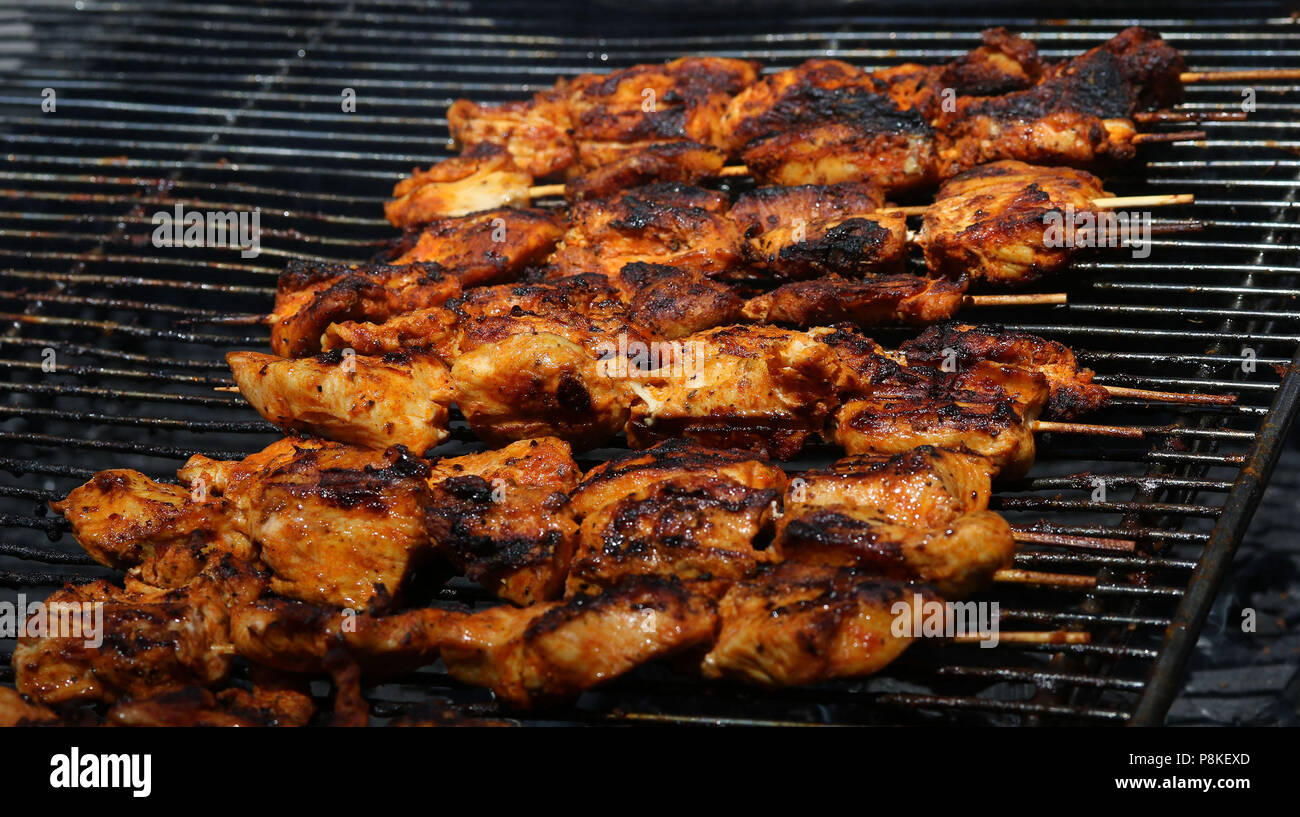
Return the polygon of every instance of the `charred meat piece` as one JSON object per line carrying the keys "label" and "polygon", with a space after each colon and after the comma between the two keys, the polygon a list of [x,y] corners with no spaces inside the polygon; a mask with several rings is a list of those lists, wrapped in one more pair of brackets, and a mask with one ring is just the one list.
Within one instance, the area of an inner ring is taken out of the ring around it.
{"label": "charred meat piece", "polygon": [[726,141],[724,147],[730,153],[735,154],[757,139],[834,119],[834,103],[838,97],[855,92],[877,93],[882,87],[862,70],[842,61],[830,59],[811,59],[794,68],[769,74],[738,93],[730,102],[722,122]]}
{"label": "charred meat piece", "polygon": [[481,584],[499,597],[523,606],[559,597],[572,555],[577,527],[569,508],[568,492],[576,486],[581,472],[571,458],[569,444],[554,438],[516,442],[498,451],[441,460],[435,463],[425,521],[434,549],[465,572],[466,577]]}
{"label": "charred meat piece", "polygon": [[579,162],[586,168],[598,167],[651,144],[684,140],[724,148],[722,118],[730,97],[756,82],[760,66],[750,61],[711,57],[685,57],[663,64],[638,65],[606,74],[585,74],[573,79],[568,88],[574,138],[578,146]]}
{"label": "charred meat piece", "polygon": [[283,357],[301,357],[321,351],[321,334],[331,322],[346,320],[380,321],[417,309],[439,305],[461,293],[460,281],[436,264],[380,265],[353,267],[342,265],[322,265],[292,260],[287,269],[279,278],[274,309],[270,317],[271,350]]}
{"label": "charred meat piece", "polygon": [[553,251],[563,232],[557,215],[536,209],[498,208],[453,218],[441,218],[410,232],[393,250],[393,264],[437,263],[445,273],[455,277],[466,288],[516,280],[525,269],[538,263]]}
{"label": "charred meat piece", "polygon": [[1004,370],[1017,370],[1042,376],[1051,390],[1045,411],[1053,417],[1069,418],[1097,410],[1109,402],[1109,394],[1104,388],[1092,382],[1093,372],[1079,365],[1072,351],[1065,345],[1026,333],[1004,331],[996,328],[952,323],[930,328],[917,337],[902,344],[899,349],[910,365],[941,367],[945,358],[952,362],[949,368],[959,372],[974,371],[981,363]]}
{"label": "charred meat piece", "polygon": [[803,327],[826,325],[847,321],[863,326],[890,323],[931,324],[950,319],[963,304],[965,285],[961,282],[904,275],[873,277],[850,281],[833,274],[809,280],[792,282],[744,302],[743,313],[746,319],[756,322]]}
{"label": "charred meat piece", "polygon": [[[1098,89],[1098,98],[1094,104],[1116,106],[1098,108],[1106,114],[1116,113],[1127,118],[1135,111],[1170,107],[1182,101],[1184,88],[1180,76],[1186,68],[1182,54],[1163,40],[1158,33],[1152,30],[1134,26],[1125,29],[1101,45],[1073,58],[1051,66],[1046,73],[1047,79],[1070,75],[1103,76],[1109,80],[1112,64],[1117,70],[1123,83],[1109,82]],[[1117,98],[1103,101],[1099,97],[1106,92],[1119,94]]]}
{"label": "charred meat piece", "polygon": [[896,603],[912,604],[915,594],[930,602],[935,594],[921,586],[904,584],[842,568],[807,565],[785,564],[764,568],[754,578],[734,584],[718,603],[719,632],[713,647],[703,659],[702,672],[706,678],[724,678],[767,687],[786,687],[872,674],[893,661],[913,640],[893,634]]}
{"label": "charred meat piece", "polygon": [[496,607],[465,618],[452,640],[442,646],[442,657],[451,676],[466,683],[489,687],[501,701],[512,707],[526,708],[577,696],[600,683],[613,679],[644,663],[712,640],[717,616],[709,597],[690,592],[678,580],[647,576],[628,579],[596,595],[579,595],[565,602],[551,602],[524,608]]}
{"label": "charred meat piece", "polygon": [[786,459],[800,450],[808,438],[818,435],[837,402],[836,389],[842,374],[834,352],[818,341],[814,333],[759,326],[732,326],[703,331],[674,342],[675,353],[648,376],[629,380],[628,386],[636,395],[627,428],[629,444],[641,448],[668,437],[681,436],[718,448],[739,448]]}
{"label": "charred meat piece", "polygon": [[481,146],[499,146],[507,151],[514,163],[528,175],[539,178],[553,175],[569,169],[576,161],[576,147],[570,135],[572,126],[567,99],[567,86],[563,81],[555,88],[535,94],[531,100],[510,102],[494,105],[481,105],[465,99],[457,100],[447,110],[449,130],[456,146],[472,155]]}
{"label": "charred meat piece", "polygon": [[616,280],[626,302],[628,320],[651,336],[668,340],[677,339],[704,329],[737,322],[741,315],[742,300],[728,287],[697,272],[656,264],[634,262],[623,267]]}
{"label": "charred meat piece", "polygon": [[989,463],[981,457],[924,446],[890,457],[876,455],[844,458],[825,468],[805,471],[790,484],[774,547],[775,557],[783,561],[853,567],[891,578],[922,581],[934,585],[944,598],[960,598],[988,584],[996,570],[1009,566],[1016,547],[1011,530],[1005,519],[987,509],[990,487]]}
{"label": "charred meat piece", "polygon": [[799,219],[789,226],[776,227],[746,241],[742,246],[743,256],[750,266],[774,281],[800,280],[834,274],[855,278],[870,274],[901,272],[906,252],[906,224],[903,215],[883,214],[877,216],[805,220]]}
{"label": "charred meat piece", "polygon": [[604,464],[588,475],[573,496],[573,506],[583,513],[578,545],[567,586],[568,594],[591,592],[632,575],[657,575],[691,580],[736,579],[747,574],[766,557],[759,549],[772,521],[786,477],[780,469],[760,460],[746,459],[738,452],[712,450],[675,441],[661,444],[623,462]]}
{"label": "charred meat piece", "polygon": [[942,185],[934,203],[926,210],[918,239],[931,272],[950,277],[964,277],[1004,285],[1024,283],[1064,269],[1072,257],[1077,242],[1073,232],[1095,222],[1098,214],[1092,200],[1109,196],[1095,176],[1080,170],[1034,166],[1017,161],[999,161],[959,174]]}
{"label": "charred meat piece", "polygon": [[550,260],[557,276],[596,271],[614,278],[626,264],[638,261],[663,264],[713,275],[728,271],[738,263],[738,236],[735,226],[723,216],[728,203],[723,194],[682,185],[662,184],[634,189],[614,198],[583,201],[572,207],[571,225]]}
{"label": "charred meat piece", "polygon": [[251,691],[236,686],[214,693],[202,687],[193,686],[164,691],[144,697],[119,701],[108,712],[107,723],[114,726],[218,727],[223,726],[306,726],[315,711],[315,706],[309,694],[285,684],[272,686],[255,685]]}
{"label": "charred meat piece", "polygon": [[418,453],[431,449],[448,437],[449,407],[455,394],[448,367],[434,355],[393,353],[380,358],[351,354],[338,349],[309,358],[287,359],[254,352],[230,352],[226,359],[243,396],[262,417],[286,430],[308,431],[333,440],[378,449],[401,444]]}
{"label": "charred meat piece", "polygon": [[498,208],[528,206],[532,176],[515,165],[510,153],[503,147],[485,143],[461,156],[444,160],[422,171],[417,168],[394,187],[392,200],[385,203],[385,215],[393,226],[401,228],[413,227],[444,218],[458,216]]}
{"label": "charred meat piece", "polygon": [[954,103],[957,96],[996,96],[1032,87],[1041,79],[1045,69],[1033,43],[998,26],[981,33],[982,45],[949,64],[928,66],[910,63],[871,73],[871,77],[886,86],[888,95],[904,110],[917,109],[931,119],[940,111],[946,98]]}
{"label": "charred meat piece", "polygon": [[838,184],[814,185],[774,186],[760,187],[741,195],[728,212],[728,216],[739,228],[743,237],[751,238],[775,229],[792,227],[797,221],[842,220],[853,217],[870,215],[884,205],[884,194],[878,187],[862,182],[847,182]]}
{"label": "charred meat piece", "polygon": [[566,198],[571,202],[614,196],[621,191],[656,183],[672,182],[686,184],[693,184],[717,175],[722,168],[727,156],[718,148],[693,142],[671,142],[651,145],[636,151],[627,153],[606,164],[591,169],[567,182],[565,188]]}

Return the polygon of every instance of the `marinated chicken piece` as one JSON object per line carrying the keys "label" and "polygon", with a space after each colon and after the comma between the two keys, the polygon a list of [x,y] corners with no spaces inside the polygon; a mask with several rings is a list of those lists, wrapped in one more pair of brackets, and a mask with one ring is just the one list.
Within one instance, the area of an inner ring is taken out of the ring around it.
{"label": "marinated chicken piece", "polygon": [[969,451],[987,458],[993,472],[1009,480],[1023,476],[1033,464],[1035,444],[1030,424],[1034,418],[1023,414],[1015,400],[981,393],[941,389],[930,392],[921,390],[850,399],[836,412],[833,440],[849,454],[895,455],[923,445]]}
{"label": "marinated chicken piece", "polygon": [[[939,367],[945,359],[951,361],[951,368],[959,372],[975,371],[980,364],[1003,370],[1015,370],[1043,376],[1050,390],[1050,397],[1045,406],[1046,412],[1055,417],[1070,418],[1099,409],[1109,402],[1110,397],[1105,388],[1091,382],[1094,374],[1090,369],[1080,367],[1072,351],[1065,345],[1029,334],[955,323],[930,328],[915,338],[902,344],[899,349],[910,365]],[[1004,379],[1009,375],[1005,371],[1000,373]]]}
{"label": "marinated chicken piece", "polygon": [[77,543],[100,564],[119,569],[134,569],[141,580],[158,587],[180,587],[194,577],[213,553],[228,553],[248,560],[254,555],[248,538],[227,523],[228,510],[219,497],[210,497],[189,487],[156,482],[140,472],[122,469],[98,472],[91,480],[71,491],[64,500],[50,503],[50,508],[68,520]]}
{"label": "marinated chicken piece", "polygon": [[911,644],[912,638],[893,635],[894,606],[900,602],[910,605],[919,594],[925,602],[936,600],[932,592],[922,586],[904,584],[847,569],[807,565],[785,564],[764,568],[755,578],[734,584],[718,603],[719,633],[711,651],[704,657],[701,668],[705,678],[724,678],[767,687],[797,686],[841,678],[869,675],[889,664]]}
{"label": "marinated chicken piece", "polygon": [[907,236],[905,217],[897,214],[882,214],[868,217],[861,217],[797,220],[789,226],[776,227],[746,241],[742,246],[742,255],[751,267],[761,271],[766,278],[777,281],[800,280],[834,274],[857,278],[870,274],[901,272],[905,259]]}
{"label": "marinated chicken piece", "polygon": [[724,215],[728,202],[723,194],[675,184],[661,184],[631,190],[616,198],[582,201],[572,208],[571,225],[550,260],[557,276],[596,271],[614,278],[627,263],[641,261],[655,263],[716,275],[731,269],[739,261],[737,229]]}
{"label": "marinated chicken piece", "polygon": [[565,187],[566,198],[571,202],[616,196],[621,191],[656,183],[674,182],[684,184],[693,184],[718,175],[724,164],[726,155],[717,148],[693,142],[671,142],[662,144],[655,144],[621,156],[608,163],[594,168],[568,181]]}
{"label": "marinated chicken piece", "polygon": [[566,442],[553,438],[519,441],[497,451],[440,460],[434,464],[425,522],[435,549],[464,572],[468,579],[479,583],[499,597],[523,606],[559,597],[573,552],[577,527],[569,507],[568,493],[577,485],[580,472]]}
{"label": "marinated chicken piece", "polygon": [[576,162],[576,147],[570,135],[572,126],[567,100],[567,85],[562,80],[555,88],[535,94],[531,100],[510,102],[494,105],[481,105],[465,99],[457,100],[447,110],[448,125],[452,138],[459,148],[471,154],[485,145],[502,146],[521,170],[535,178],[550,176],[569,169]]}
{"label": "marinated chicken piece", "polygon": [[524,608],[499,607],[481,611],[463,621],[453,640],[442,646],[442,657],[451,676],[465,683],[489,687],[500,701],[514,708],[525,708],[574,697],[598,684],[617,677],[642,664],[712,640],[716,622],[713,604],[706,596],[690,592],[676,580],[647,576],[628,579],[596,596],[581,595],[564,602],[551,602]]}
{"label": "marinated chicken piece", "polygon": [[757,188],[741,195],[728,212],[728,216],[739,228],[743,237],[752,238],[771,230],[792,227],[798,223],[825,220],[835,221],[872,214],[884,205],[884,194],[878,187],[862,182],[847,182],[838,184],[818,185],[771,186]]}
{"label": "marinated chicken piece", "polygon": [[284,686],[269,688],[255,685],[251,691],[234,687],[214,693],[205,688],[190,686],[167,691],[141,698],[119,701],[108,711],[107,722],[113,726],[219,727],[224,726],[306,726],[315,711],[315,706],[309,694]]}
{"label": "marinated chicken piece", "polygon": [[384,204],[385,215],[393,226],[401,228],[414,227],[439,219],[507,207],[526,207],[530,202],[529,189],[533,182],[532,176],[518,167],[507,150],[500,146],[484,143],[463,156],[446,159],[423,171],[417,168],[393,188],[393,199]]}
{"label": "marinated chicken piece", "polygon": [[[223,497],[236,507],[271,574],[270,590],[293,599],[382,611],[394,603],[415,563],[430,547],[423,516],[428,502],[429,465],[399,446],[380,452],[343,446],[297,449],[291,458],[224,492]],[[202,472],[196,465],[189,473]]]}
{"label": "marinated chicken piece", "polygon": [[950,89],[949,99],[955,101],[956,96],[996,96],[1032,87],[1040,80],[1044,72],[1044,66],[1033,43],[998,26],[981,33],[982,45],[949,64],[929,66],[906,64],[871,73],[871,77],[887,86],[889,95],[903,110],[918,109],[929,118],[942,110],[944,91]]}
{"label": "marinated chicken piece", "polygon": [[844,458],[825,468],[806,471],[796,478],[787,492],[774,546],[774,558],[784,561],[860,568],[873,574],[904,580],[918,580],[934,585],[944,598],[960,598],[988,584],[996,571],[1009,566],[1016,548],[1011,530],[1005,519],[987,509],[990,490],[989,462],[982,457],[925,446],[891,457],[873,455]]}
{"label": "marinated chicken piece", "polygon": [[1103,90],[1122,94],[1115,102],[1122,105],[1125,117],[1136,111],[1171,107],[1182,101],[1184,90],[1181,75],[1187,68],[1180,52],[1167,43],[1153,30],[1134,26],[1125,29],[1101,45],[1073,58],[1051,66],[1045,75],[1049,79],[1069,74],[1090,73],[1093,66],[1100,63],[1104,68],[1097,71],[1098,76],[1107,76],[1111,65],[1116,66],[1124,83],[1107,85]]}
{"label": "marinated chicken piece", "polygon": [[845,62],[831,59],[811,59],[794,68],[770,74],[736,94],[729,104],[722,122],[726,141],[723,147],[734,155],[756,139],[835,119],[834,105],[842,97],[856,92],[877,93],[882,87],[862,70]]}
{"label": "marinated chicken piece", "polygon": [[393,264],[436,263],[448,274],[456,278],[464,289],[514,280],[527,268],[540,262],[553,251],[563,232],[556,215],[536,209],[498,208],[459,217],[438,219],[408,234],[395,248]]}
{"label": "marinated chicken piece", "polygon": [[41,726],[59,724],[58,714],[47,707],[28,699],[13,688],[0,686],[0,728],[8,727]]}
{"label": "marinated chicken piece", "polygon": [[758,79],[759,65],[749,61],[712,57],[685,57],[663,64],[639,65],[605,74],[583,74],[570,82],[568,99],[580,164],[587,169],[608,164],[624,155],[658,143],[681,141],[724,147],[722,119],[731,96],[753,84]]}
{"label": "marinated chicken piece", "polygon": [[930,324],[951,319],[964,302],[964,282],[897,275],[848,280],[834,274],[810,280],[792,282],[744,302],[743,313],[745,318],[753,322],[805,327],[825,325],[846,321],[863,326],[893,323]]}
{"label": "marinated chicken piece", "polygon": [[112,702],[124,696],[138,697],[176,686],[213,686],[229,677],[234,657],[229,638],[229,608],[262,593],[262,582],[258,576],[228,557],[180,589],[164,590],[136,583],[124,590],[102,580],[53,592],[45,601],[51,625],[55,609],[65,627],[20,637],[12,659],[18,691],[46,705],[77,701]]}
{"label": "marinated chicken piece", "polygon": [[1063,269],[1072,258],[1076,243],[1074,231],[1095,223],[1097,212],[1092,201],[1109,195],[1095,176],[1081,170],[1033,166],[1017,161],[999,161],[959,174],[942,185],[934,203],[926,210],[917,242],[922,246],[928,268],[939,276],[964,277],[1002,285],[1025,283]]}
{"label": "marinated chicken piece", "polygon": [[740,448],[785,459],[798,452],[808,438],[819,434],[838,401],[836,391],[842,375],[836,355],[811,333],[760,326],[732,326],[700,332],[678,341],[678,353],[647,376],[629,380],[627,387],[637,394],[626,429],[630,446],[644,447],[667,437],[681,436],[720,448]]}
{"label": "marinated chicken piece", "polygon": [[739,322],[743,301],[730,288],[699,273],[658,264],[635,262],[623,267],[616,280],[626,302],[628,320],[651,336],[668,340],[674,340],[704,329]]}
{"label": "marinated chicken piece", "polygon": [[573,494],[573,506],[584,513],[577,548],[567,585],[569,595],[611,586],[630,575],[656,575],[691,580],[740,579],[766,557],[758,548],[769,531],[786,478],[779,468],[731,451],[717,451],[676,441],[661,444],[625,461],[599,465]]}
{"label": "marinated chicken piece", "polygon": [[334,350],[312,358],[286,359],[254,352],[230,352],[226,358],[241,393],[261,416],[284,429],[308,431],[336,441],[377,449],[399,444],[421,454],[448,438],[449,407],[455,396],[448,367],[434,355],[396,353],[377,358]]}
{"label": "marinated chicken piece", "polygon": [[454,358],[457,353],[459,318],[456,313],[445,307],[433,307],[414,311],[388,319],[382,323],[346,321],[329,324],[321,338],[322,348],[330,352],[352,349],[358,355],[379,356],[429,350],[445,361]]}
{"label": "marinated chicken piece", "polygon": [[346,320],[383,321],[394,315],[441,304],[462,292],[459,281],[436,264],[378,265],[359,267],[298,261],[291,261],[286,271],[279,278],[274,310],[269,317],[271,348],[278,356],[295,358],[320,352],[321,335],[331,322]]}

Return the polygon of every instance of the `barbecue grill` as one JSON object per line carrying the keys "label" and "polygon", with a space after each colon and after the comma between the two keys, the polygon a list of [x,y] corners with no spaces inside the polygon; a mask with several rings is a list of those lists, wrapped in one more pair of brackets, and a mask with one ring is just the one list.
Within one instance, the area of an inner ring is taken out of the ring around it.
{"label": "barbecue grill", "polygon": [[[0,207],[0,391],[0,600],[37,599],[63,583],[114,574],[93,564],[45,505],[104,467],[130,467],[166,479],[190,453],[240,458],[276,437],[239,396],[213,390],[232,383],[221,357],[229,348],[264,348],[262,328],[212,321],[219,316],[268,312],[277,275],[290,257],[352,262],[373,256],[393,234],[381,205],[399,175],[449,156],[444,108],[455,98],[515,100],[562,76],[697,53],[750,57],[780,69],[814,56],[834,56],[868,67],[951,59],[973,46],[982,28],[1000,23],[1030,36],[1050,59],[1080,52],[1136,21],[1125,18],[1038,22],[1022,13],[1001,18],[870,17],[846,3],[800,16],[735,15],[725,6],[649,16],[556,2],[274,0],[241,7],[192,2],[86,2],[0,5],[0,124],[4,202]],[[1150,257],[1099,249],[1042,289],[1069,291],[1069,306],[987,308],[965,316],[1065,341],[1105,384],[1240,395],[1230,408],[1117,400],[1103,421],[1147,429],[1140,441],[1045,435],[1031,477],[999,487],[994,502],[1026,539],[1015,566],[1078,577],[1050,585],[999,585],[980,598],[1000,602],[1003,628],[1086,631],[1090,643],[916,646],[880,676],[776,692],[701,682],[663,666],[647,667],[584,696],[572,706],[510,717],[528,722],[625,723],[1161,723],[1227,565],[1261,495],[1300,396],[1299,166],[1294,82],[1189,86],[1187,109],[1239,109],[1249,90],[1256,106],[1246,121],[1206,121],[1204,141],[1143,146],[1139,160],[1106,177],[1116,195],[1191,191],[1196,205],[1157,213],[1158,221],[1197,220],[1200,230],[1156,234]],[[1300,26],[1271,3],[1220,17],[1142,19],[1186,53],[1190,70],[1300,66]],[[252,259],[230,249],[153,246],[153,215],[179,204],[192,211],[261,211],[261,252]],[[378,721],[434,700],[470,714],[497,711],[488,692],[459,686],[435,666],[365,691]],[[434,576],[426,581],[429,598],[487,603],[475,586]],[[1034,534],[1092,537],[1081,546],[1034,543]],[[10,641],[0,641],[0,683],[12,682]],[[884,328],[877,339],[895,344],[905,333]]]}

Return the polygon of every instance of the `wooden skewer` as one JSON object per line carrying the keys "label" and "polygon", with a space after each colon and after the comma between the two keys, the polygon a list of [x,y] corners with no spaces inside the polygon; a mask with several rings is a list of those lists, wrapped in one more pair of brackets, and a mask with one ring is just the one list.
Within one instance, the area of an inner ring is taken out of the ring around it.
{"label": "wooden skewer", "polygon": [[1140,428],[1128,426],[1098,425],[1066,422],[1040,421],[1031,422],[1031,429],[1034,433],[1049,432],[1079,434],[1124,438],[1140,438],[1144,436],[1144,431]]}
{"label": "wooden skewer", "polygon": [[240,393],[240,389],[236,386],[218,386],[213,388],[213,391],[219,392],[236,393]]}
{"label": "wooden skewer", "polygon": [[1179,78],[1182,83],[1221,82],[1247,81],[1258,80],[1300,80],[1300,69],[1250,69],[1246,70],[1232,70],[1197,72],[1185,72],[1180,74]]}
{"label": "wooden skewer", "polygon": [[[1092,200],[1092,204],[1099,209],[1136,208],[1143,207],[1160,207],[1194,203],[1194,194],[1156,194],[1151,195],[1120,197],[1105,197]],[[913,206],[883,208],[874,212],[885,214],[923,215],[932,205],[917,205]]]}
{"label": "wooden skewer", "polygon": [[1247,119],[1247,114],[1243,111],[1223,111],[1219,110],[1211,111],[1187,110],[1161,110],[1136,112],[1133,116],[1134,122],[1145,123],[1187,122],[1220,121],[1243,121]]}
{"label": "wooden skewer", "polygon": [[1132,540],[1050,533],[1013,528],[1013,537],[1016,542],[1028,544],[1041,544],[1097,550],[1132,552],[1136,550],[1136,542]]}
{"label": "wooden skewer", "polygon": [[1206,131],[1192,131],[1163,132],[1155,133],[1140,133],[1134,136],[1131,141],[1134,145],[1153,143],[1162,143],[1188,141],[1193,141],[1206,138]]}
{"label": "wooden skewer", "polygon": [[540,198],[552,196],[563,196],[566,191],[566,184],[562,183],[551,184],[534,186],[529,188],[528,193],[530,199],[535,198]]}
{"label": "wooden skewer", "polygon": [[[1032,643],[1039,644],[1090,643],[1090,634],[1085,632],[1056,630],[1058,631],[1024,631],[1002,632],[997,633],[998,643]],[[964,644],[979,643],[986,640],[983,636],[976,634],[966,634],[953,637],[949,640],[953,643]]]}
{"label": "wooden skewer", "polygon": [[1102,386],[1112,396],[1151,400],[1157,401],[1190,404],[1219,405],[1231,405],[1237,402],[1237,395],[1223,395],[1197,394],[1151,390],[1113,386]]}
{"label": "wooden skewer", "polygon": [[963,304],[967,306],[998,306],[1021,305],[1064,304],[1068,302],[1068,293],[1035,293],[1037,294],[981,295],[964,295]]}
{"label": "wooden skewer", "polygon": [[1084,575],[1049,573],[1016,569],[1006,569],[995,572],[993,577],[994,581],[1003,583],[1034,584],[1073,587],[1095,587],[1097,583],[1096,577]]}

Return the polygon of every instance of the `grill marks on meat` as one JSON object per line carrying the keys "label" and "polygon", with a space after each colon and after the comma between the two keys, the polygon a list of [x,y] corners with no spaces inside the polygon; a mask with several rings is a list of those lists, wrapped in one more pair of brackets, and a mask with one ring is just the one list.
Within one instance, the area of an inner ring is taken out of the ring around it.
{"label": "grill marks on meat", "polygon": [[534,265],[550,254],[563,233],[559,218],[553,213],[535,209],[502,207],[455,218],[436,219],[408,234],[393,250],[395,265],[434,263],[458,280],[462,287],[467,288],[516,280],[526,268]]}
{"label": "grill marks on meat", "polygon": [[448,108],[447,115],[449,130],[456,145],[471,157],[481,152],[485,155],[496,155],[494,148],[503,149],[518,167],[531,177],[546,177],[567,169],[576,162],[577,150],[570,133],[572,126],[567,100],[567,84],[561,81],[556,88],[535,94],[531,100],[491,105],[481,105],[465,99],[457,100]]}
{"label": "grill marks on meat", "polygon": [[717,175],[724,165],[726,154],[717,148],[693,142],[671,142],[651,145],[618,157],[607,163],[591,169],[567,182],[565,186],[565,196],[571,202],[611,197],[622,191],[655,183],[670,183],[693,184]]}
{"label": "grill marks on meat", "polygon": [[893,661],[913,640],[892,634],[893,605],[900,601],[911,602],[915,593],[934,601],[933,593],[921,586],[910,586],[841,568],[784,563],[761,570],[754,578],[734,584],[718,602],[719,631],[711,650],[704,657],[701,669],[705,678],[724,678],[767,687],[793,686],[874,673]]}
{"label": "grill marks on meat", "polygon": [[448,437],[449,408],[455,395],[450,369],[433,355],[393,353],[379,358],[333,350],[311,358],[289,359],[253,352],[229,352],[226,359],[241,393],[262,417],[284,429],[312,432],[330,439],[378,449],[400,444],[422,454]]}
{"label": "grill marks on meat", "polygon": [[882,276],[850,281],[835,274],[809,280],[787,283],[770,292],[750,299],[744,303],[743,316],[752,322],[794,326],[826,325],[847,321],[861,326],[897,322],[909,324],[930,324],[951,319],[964,302],[965,282],[923,278],[907,275]]}
{"label": "grill marks on meat", "polygon": [[672,441],[653,447],[641,455],[596,467],[572,495],[573,508],[583,517],[576,552],[566,588],[570,595],[612,586],[629,576],[654,575],[692,580],[737,579],[751,572],[765,557],[758,548],[767,535],[786,479],[782,469],[732,451],[710,450]]}
{"label": "grill marks on meat", "polygon": [[417,168],[394,187],[392,200],[385,203],[385,215],[393,226],[401,228],[417,226],[444,217],[460,216],[488,209],[528,206],[532,176],[517,167],[507,149],[483,143],[463,156],[447,159],[422,171]]}
{"label": "grill marks on meat", "polygon": [[960,174],[942,185],[933,205],[927,209],[918,238],[930,271],[949,277],[968,277],[997,284],[1020,283],[1062,270],[1069,262],[1074,251],[1061,240],[1049,247],[1049,215],[1060,219],[1064,229],[1073,229],[1074,222],[1065,218],[1068,212],[1079,218],[1096,216],[1093,200],[1108,196],[1099,179],[1088,173],[1068,168],[1042,168],[1015,161],[999,161]]}
{"label": "grill marks on meat", "polygon": [[730,287],[692,271],[658,264],[636,262],[623,266],[615,281],[627,306],[627,319],[650,336],[667,340],[675,340],[704,329],[737,322],[741,319],[744,302]]}
{"label": "grill marks on meat", "polygon": [[523,606],[559,597],[569,568],[577,527],[569,507],[569,493],[577,485],[580,474],[565,442],[552,438],[520,441],[501,450],[438,461],[435,465],[424,519],[435,549],[466,574],[499,597]]}
{"label": "grill marks on meat", "polygon": [[787,492],[774,547],[776,560],[862,568],[875,575],[932,583],[944,597],[961,598],[989,584],[995,571],[1010,565],[1016,546],[1006,520],[987,509],[990,492],[990,468],[983,458],[924,445],[893,457],[867,456],[843,458],[827,468],[804,471]]}
{"label": "grill marks on meat", "polygon": [[413,310],[441,304],[460,293],[460,282],[436,264],[384,265],[353,267],[342,265],[322,265],[294,260],[279,278],[274,309],[270,317],[270,341],[273,352],[284,357],[301,357],[319,351],[321,335],[330,323],[343,320],[381,321]]}

